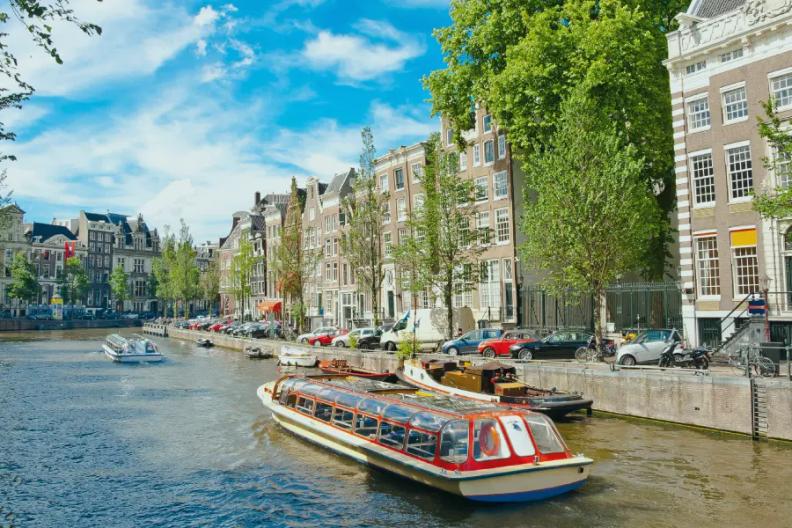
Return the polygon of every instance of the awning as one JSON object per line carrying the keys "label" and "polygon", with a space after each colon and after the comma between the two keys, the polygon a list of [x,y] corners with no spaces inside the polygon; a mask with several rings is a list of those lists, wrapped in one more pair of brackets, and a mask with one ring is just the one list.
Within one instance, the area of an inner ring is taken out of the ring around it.
{"label": "awning", "polygon": [[257,308],[260,314],[273,312],[274,313],[280,313],[282,304],[280,300],[266,300],[257,302]]}

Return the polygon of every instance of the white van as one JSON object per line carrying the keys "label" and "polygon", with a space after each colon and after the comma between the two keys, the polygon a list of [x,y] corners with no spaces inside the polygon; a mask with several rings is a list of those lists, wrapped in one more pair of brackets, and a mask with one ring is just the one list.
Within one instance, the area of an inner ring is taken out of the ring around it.
{"label": "white van", "polygon": [[[445,308],[432,308],[428,309],[409,310],[400,317],[390,330],[383,333],[380,340],[382,350],[395,351],[399,343],[405,340],[412,340],[415,332],[415,338],[419,349],[433,351],[443,342],[448,339],[447,322],[447,313]],[[475,328],[475,322],[470,307],[453,308],[454,335],[459,327],[465,332]]]}

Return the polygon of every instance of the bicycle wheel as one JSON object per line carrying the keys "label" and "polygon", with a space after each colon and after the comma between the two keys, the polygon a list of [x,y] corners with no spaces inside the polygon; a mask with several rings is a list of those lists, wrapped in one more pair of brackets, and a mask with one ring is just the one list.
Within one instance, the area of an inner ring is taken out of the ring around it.
{"label": "bicycle wheel", "polygon": [[755,365],[758,375],[764,377],[771,377],[775,376],[776,369],[775,364],[772,360],[766,357],[762,356],[757,358]]}
{"label": "bicycle wheel", "polygon": [[588,359],[588,348],[584,346],[580,346],[575,352],[575,359],[580,362],[586,362]]}

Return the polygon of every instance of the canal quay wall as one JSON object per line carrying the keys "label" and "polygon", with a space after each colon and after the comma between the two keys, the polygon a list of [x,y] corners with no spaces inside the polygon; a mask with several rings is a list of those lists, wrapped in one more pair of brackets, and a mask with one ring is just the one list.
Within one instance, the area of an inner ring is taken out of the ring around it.
{"label": "canal quay wall", "polygon": [[[761,388],[765,403],[756,412],[764,423],[767,437],[792,441],[792,382],[785,379],[754,379],[754,389],[749,378],[713,372],[706,375],[696,375],[694,370],[678,369],[659,370],[650,368],[613,368],[603,363],[575,363],[543,361],[517,362],[505,361],[514,364],[521,379],[527,384],[566,391],[577,391],[594,400],[594,410],[623,415],[658,420],[717,430],[751,435],[755,433],[754,406],[756,387]],[[289,346],[310,350],[321,359],[343,359],[353,366],[379,371],[397,371],[400,362],[393,354],[377,351],[363,351],[326,347],[308,347],[288,342]],[[178,329],[169,326],[166,333],[170,337],[191,341],[208,337],[215,345],[238,350],[252,345],[267,347],[277,354],[284,341],[239,338],[218,334]],[[425,358],[449,359],[445,354],[425,354]]]}
{"label": "canal quay wall", "polygon": [[12,319],[0,319],[0,332],[7,331],[23,331],[40,330],[44,331],[57,330],[83,329],[102,328],[135,327],[141,327],[141,320],[125,319],[101,320],[37,320],[22,318],[14,318]]}

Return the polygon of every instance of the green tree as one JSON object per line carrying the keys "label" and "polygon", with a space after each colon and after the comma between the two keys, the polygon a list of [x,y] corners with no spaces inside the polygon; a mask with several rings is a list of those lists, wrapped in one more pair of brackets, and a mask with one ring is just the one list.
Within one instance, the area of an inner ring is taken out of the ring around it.
{"label": "green tree", "polygon": [[220,292],[220,283],[219,262],[217,258],[213,258],[209,262],[207,269],[202,272],[200,278],[200,286],[201,296],[203,300],[207,301],[210,310],[217,306],[219,302]]}
{"label": "green tree", "polygon": [[443,150],[439,136],[435,132],[425,144],[427,162],[422,179],[425,194],[424,203],[413,210],[407,223],[411,234],[407,240],[401,241],[394,251],[396,258],[404,272],[408,287],[413,293],[413,300],[420,291],[438,292],[446,309],[446,326],[449,340],[453,337],[453,295],[471,291],[479,275],[475,272],[478,262],[478,257],[490,240],[489,230],[479,233],[477,238],[472,237],[470,227],[476,216],[475,197],[476,189],[472,181],[458,177],[457,155]]}
{"label": "green tree", "polygon": [[35,267],[26,257],[22,252],[17,252],[14,256],[13,262],[11,268],[11,282],[7,290],[10,298],[18,299],[22,301],[31,302],[37,300],[41,291],[41,287],[39,283]]}
{"label": "green tree", "polygon": [[792,134],[786,125],[776,113],[776,105],[772,99],[763,103],[766,116],[758,119],[758,129],[760,136],[766,140],[770,148],[771,155],[763,158],[763,166],[774,175],[776,185],[758,192],[754,195],[753,207],[763,218],[774,219],[789,218],[792,214],[792,186],[788,185],[792,178]]}
{"label": "green tree", "polygon": [[185,317],[189,319],[189,301],[197,299],[200,293],[199,286],[199,279],[200,273],[195,258],[197,253],[194,248],[193,241],[189,228],[185,222],[181,219],[178,239],[175,244],[171,265],[169,270],[174,299],[182,303]]}
{"label": "green tree", "polygon": [[175,265],[176,255],[176,240],[174,235],[170,233],[166,225],[165,233],[161,243],[160,256],[154,259],[152,266],[152,272],[155,278],[156,284],[156,296],[162,303],[163,315],[166,315],[168,306],[172,306],[173,318],[177,317],[178,309],[176,302],[176,291],[172,271]]}
{"label": "green tree", "polygon": [[561,121],[547,148],[530,156],[524,166],[526,170],[526,201],[530,202],[524,211],[523,230],[526,240],[521,249],[524,261],[544,272],[546,286],[554,293],[572,289],[580,294],[593,294],[595,301],[595,330],[601,338],[601,306],[605,288],[620,275],[635,268],[651,244],[663,231],[663,216],[642,173],[644,162],[635,146],[630,145],[607,115],[582,94],[572,96],[563,107]]}
{"label": "green tree", "polygon": [[372,133],[369,127],[365,127],[361,132],[363,148],[360,157],[360,168],[353,186],[353,192],[344,199],[342,206],[345,216],[345,225],[341,240],[341,249],[355,275],[359,290],[369,295],[372,301],[372,310],[375,327],[380,324],[380,288],[384,278],[384,258],[381,233],[384,216],[384,209],[389,199],[388,194],[377,191],[374,170],[374,162],[376,155]]}
{"label": "green tree", "polygon": [[89,288],[89,283],[87,273],[80,258],[73,255],[65,261],[63,270],[59,280],[60,294],[65,304],[76,304],[83,303]]}
{"label": "green tree", "polygon": [[124,307],[124,303],[129,297],[129,286],[127,278],[127,275],[121,266],[116,266],[113,270],[110,276],[110,284],[112,295],[116,303],[116,310],[123,311]]}
{"label": "green tree", "polygon": [[451,8],[452,25],[434,32],[445,54],[446,68],[434,72],[423,80],[431,92],[434,112],[447,118],[454,128],[458,142],[462,145],[461,132],[473,127],[473,101],[481,103],[491,112],[500,128],[506,131],[516,157],[525,162],[535,151],[547,148],[560,124],[563,103],[575,89],[582,90],[616,126],[623,142],[634,147],[643,164],[640,174],[646,183],[662,190],[655,199],[664,212],[662,236],[654,237],[645,257],[635,263],[649,278],[663,275],[671,231],[667,218],[675,204],[671,115],[668,73],[662,62],[667,53],[666,32],[675,28],[672,17],[680,11],[681,1],[670,1],[642,3],[619,0],[574,0],[563,2],[508,0],[455,0]]}
{"label": "green tree", "polygon": [[245,321],[245,311],[249,301],[252,289],[251,284],[252,276],[259,259],[254,254],[253,245],[249,238],[249,231],[245,230],[240,233],[239,250],[232,258],[230,274],[231,286],[231,290],[235,300],[235,304],[239,307],[241,319]]}

